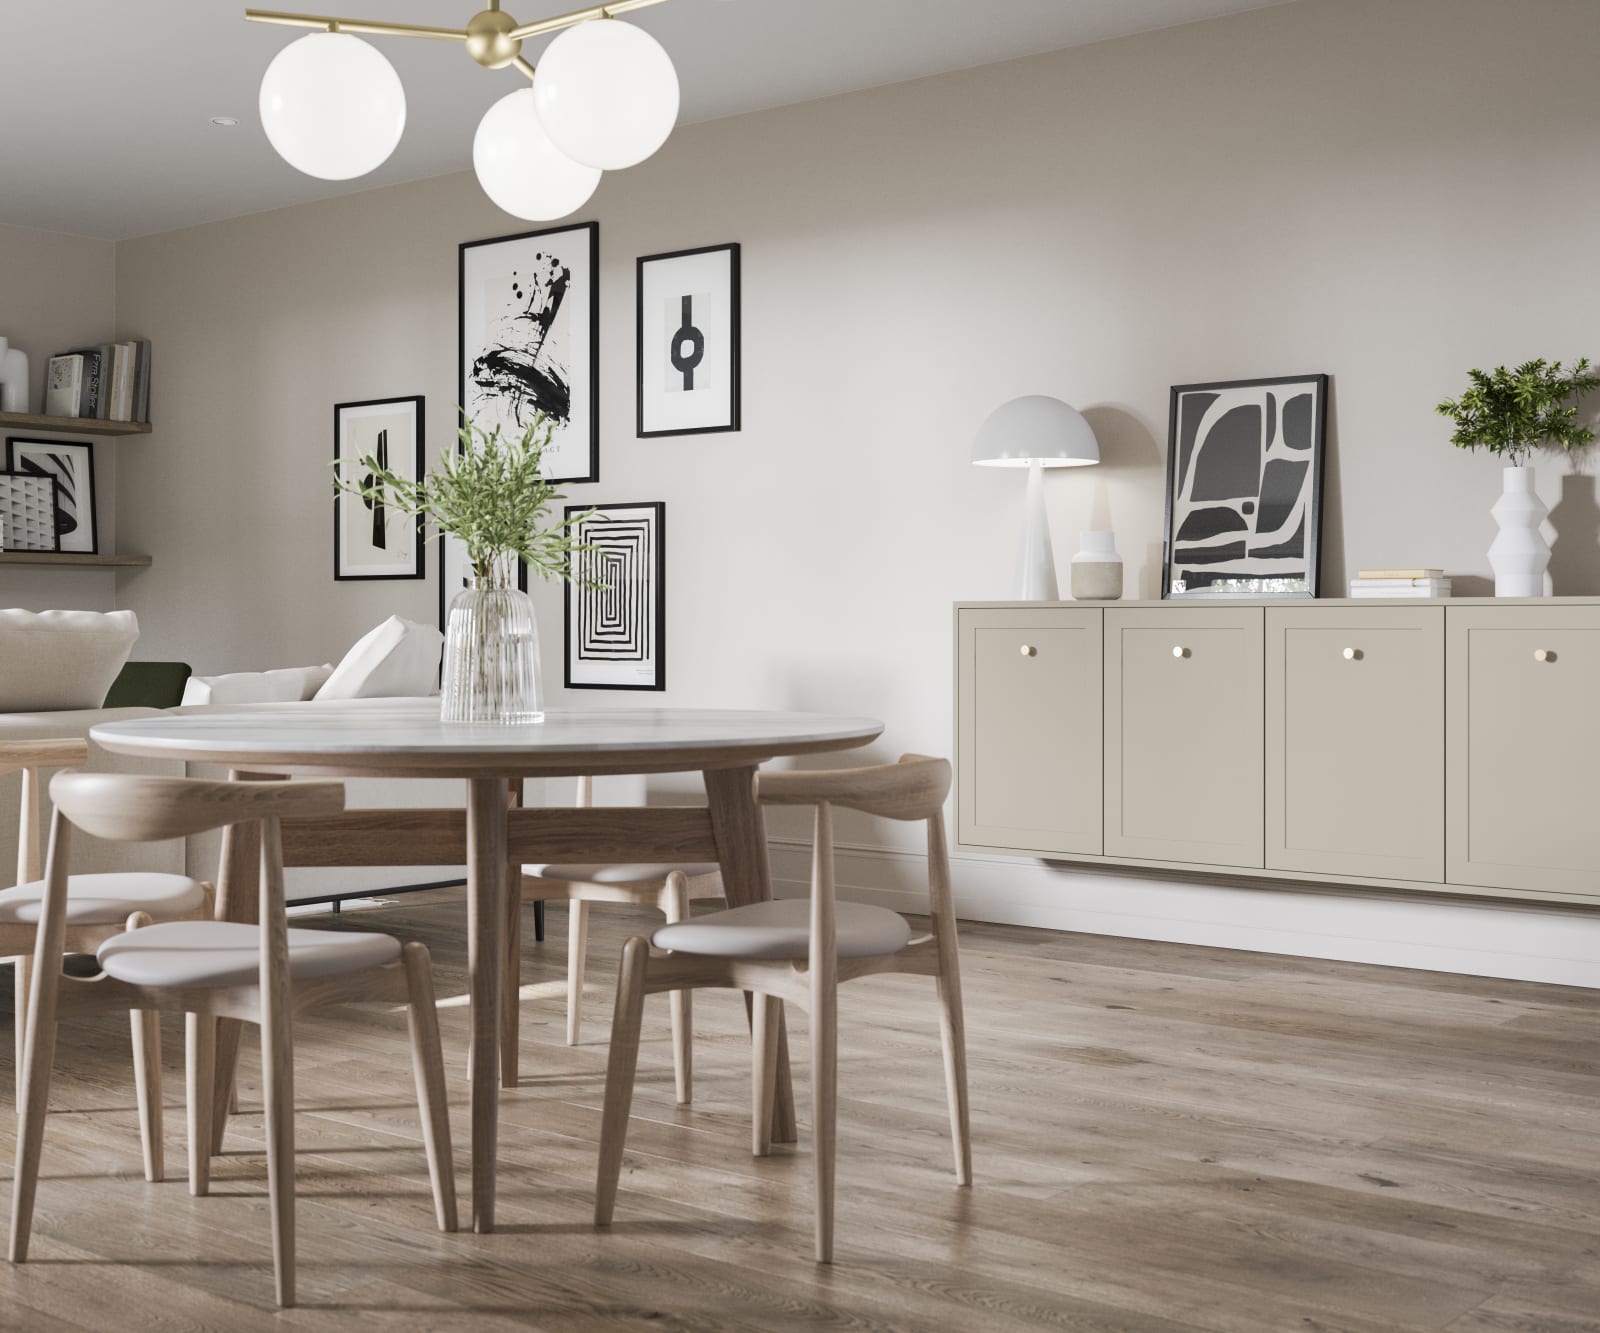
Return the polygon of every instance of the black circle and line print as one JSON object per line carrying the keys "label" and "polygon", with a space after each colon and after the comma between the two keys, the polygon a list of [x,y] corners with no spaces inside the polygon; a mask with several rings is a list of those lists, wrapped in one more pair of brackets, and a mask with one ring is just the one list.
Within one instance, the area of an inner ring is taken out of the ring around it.
{"label": "black circle and line print", "polygon": [[689,293],[681,297],[681,324],[672,336],[670,352],[671,363],[682,377],[682,387],[685,392],[694,391],[694,372],[705,356],[705,339],[700,329],[693,324],[693,296]]}

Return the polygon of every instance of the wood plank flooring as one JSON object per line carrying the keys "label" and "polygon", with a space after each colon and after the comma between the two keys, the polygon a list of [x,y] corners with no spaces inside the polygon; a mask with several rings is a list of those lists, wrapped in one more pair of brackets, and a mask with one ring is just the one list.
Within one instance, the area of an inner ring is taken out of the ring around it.
{"label": "wood plank flooring", "polygon": [[[655,918],[620,908],[594,908],[585,1045],[563,1045],[564,910],[553,905],[546,945],[525,934],[522,1087],[503,1096],[499,1232],[490,1238],[434,1231],[401,1011],[354,1006],[306,1021],[298,1028],[300,1309],[273,1310],[258,1067],[252,1038],[243,1067],[243,1101],[207,1199],[190,1199],[182,1179],[181,1024],[166,1021],[167,1183],[143,1183],[125,1019],[64,1030],[29,1265],[0,1268],[0,1330],[509,1329],[1210,1330],[1216,1333],[1447,1330],[1451,1333],[1575,1333],[1600,1330],[1600,993],[974,924],[963,930],[975,1145],[975,1189],[953,1188],[934,1002],[925,979],[875,977],[842,992],[837,1264],[812,1264],[804,1015],[792,1016],[803,1142],[761,1161],[748,1156],[746,1020],[737,997],[711,992],[696,1000],[696,1105],[675,1107],[666,999],[650,999],[616,1227],[600,1235],[589,1226],[611,993],[622,938]],[[445,889],[341,921],[424,940],[435,954],[460,1180],[467,1187],[463,900]],[[0,1038],[0,1200],[8,1211],[13,1131],[9,1039]]]}

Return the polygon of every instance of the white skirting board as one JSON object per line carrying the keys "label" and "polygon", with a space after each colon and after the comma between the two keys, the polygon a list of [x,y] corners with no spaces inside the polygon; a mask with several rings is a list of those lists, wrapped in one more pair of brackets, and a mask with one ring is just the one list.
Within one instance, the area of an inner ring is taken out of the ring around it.
{"label": "white skirting board", "polygon": [[[1367,888],[1333,892],[1321,886],[1265,887],[1212,877],[1181,881],[1154,874],[960,852],[951,855],[956,912],[961,919],[1600,989],[1600,914],[1529,905],[1389,896]],[[925,859],[920,853],[853,844],[836,845],[840,896],[916,914],[927,911]],[[808,890],[810,845],[804,839],[771,839],[777,894],[802,897]]]}

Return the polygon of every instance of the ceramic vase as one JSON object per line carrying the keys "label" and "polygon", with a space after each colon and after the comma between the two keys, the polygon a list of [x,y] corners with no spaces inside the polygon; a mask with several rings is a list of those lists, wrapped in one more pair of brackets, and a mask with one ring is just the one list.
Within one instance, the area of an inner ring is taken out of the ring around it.
{"label": "ceramic vase", "polygon": [[539,641],[533,601],[503,574],[477,583],[456,596],[448,613],[441,688],[441,721],[504,724],[541,723],[544,719]]}
{"label": "ceramic vase", "polygon": [[1114,600],[1121,597],[1123,588],[1123,563],[1115,548],[1114,533],[1109,531],[1083,531],[1080,549],[1071,559],[1071,593],[1074,600]]}
{"label": "ceramic vase", "polygon": [[1534,490],[1535,472],[1532,466],[1513,466],[1505,469],[1503,475],[1503,494],[1490,510],[1500,530],[1489,548],[1488,558],[1495,577],[1495,596],[1500,597],[1542,597],[1545,593],[1544,575],[1552,553],[1540,527],[1549,511]]}
{"label": "ceramic vase", "polygon": [[7,338],[0,336],[0,412],[26,413],[28,409],[29,362],[26,353],[16,348],[11,348]]}

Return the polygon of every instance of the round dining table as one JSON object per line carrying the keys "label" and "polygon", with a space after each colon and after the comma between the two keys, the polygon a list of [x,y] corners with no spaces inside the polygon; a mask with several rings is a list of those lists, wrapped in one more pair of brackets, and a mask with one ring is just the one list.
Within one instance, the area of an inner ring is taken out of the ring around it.
{"label": "round dining table", "polygon": [[[771,879],[762,814],[753,794],[755,769],[768,759],[861,747],[879,736],[883,725],[874,719],[791,712],[679,709],[550,710],[538,725],[441,722],[437,699],[270,705],[102,723],[89,732],[95,743],[117,754],[226,766],[237,779],[297,776],[460,779],[467,785],[465,809],[353,810],[319,819],[284,823],[284,864],[327,866],[456,865],[467,866],[468,954],[471,1024],[470,1090],[473,1227],[479,1232],[493,1231],[499,1088],[516,1082],[516,1047],[503,1024],[508,948],[520,940],[520,895],[509,891],[510,868],[526,862],[718,862],[730,907],[771,897]],[[701,771],[708,801],[704,807],[522,808],[521,778],[643,773]],[[231,920],[254,920],[257,847],[254,830],[235,828],[225,834],[218,885],[217,914]],[[239,1026],[226,1019],[219,1034],[213,1151],[219,1152],[233,1087]],[[794,1139],[794,1111],[786,1058],[782,1058],[773,1133],[783,1142]]]}

